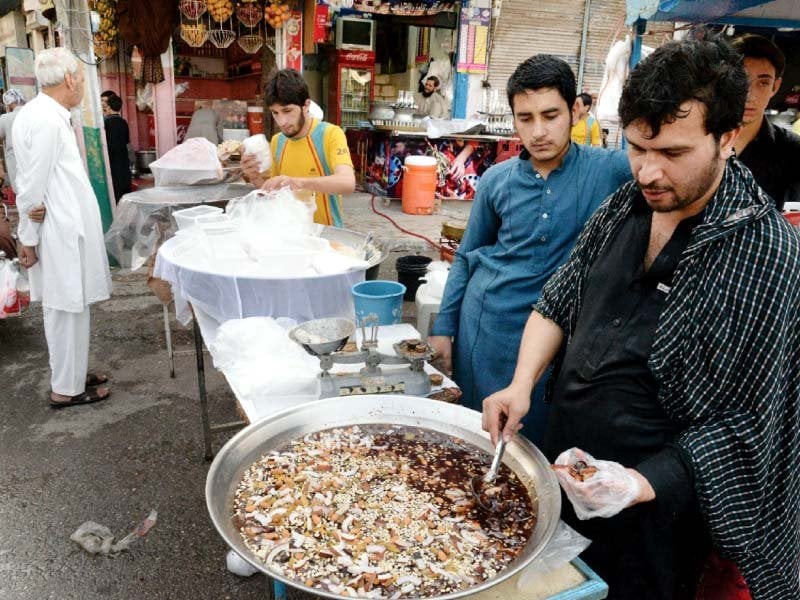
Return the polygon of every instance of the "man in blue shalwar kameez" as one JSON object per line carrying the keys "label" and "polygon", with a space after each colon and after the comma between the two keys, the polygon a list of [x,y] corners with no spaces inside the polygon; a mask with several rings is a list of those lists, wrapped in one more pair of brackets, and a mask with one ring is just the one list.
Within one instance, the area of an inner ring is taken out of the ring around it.
{"label": "man in blue shalwar kameez", "polygon": [[[578,145],[569,140],[575,118],[576,83],[574,74],[567,63],[550,55],[537,55],[520,64],[506,86],[516,131],[525,147],[520,155],[490,168],[481,178],[465,234],[454,259],[440,309],[428,341],[444,359],[446,369],[452,366],[453,378],[463,392],[462,404],[480,412],[484,398],[507,386],[512,380],[521,337],[532,308],[549,276],[565,261],[582,227],[603,200],[632,177],[626,153]],[[532,394],[532,406],[522,432],[536,444],[541,443],[547,420],[547,410],[543,402],[544,377]]]}

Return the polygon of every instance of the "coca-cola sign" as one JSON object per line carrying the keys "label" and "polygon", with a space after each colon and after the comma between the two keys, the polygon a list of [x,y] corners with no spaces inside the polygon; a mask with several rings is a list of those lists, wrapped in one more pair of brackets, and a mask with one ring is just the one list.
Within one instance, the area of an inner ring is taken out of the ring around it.
{"label": "coca-cola sign", "polygon": [[374,53],[367,51],[344,51],[339,56],[340,60],[344,62],[351,62],[370,63],[374,61]]}

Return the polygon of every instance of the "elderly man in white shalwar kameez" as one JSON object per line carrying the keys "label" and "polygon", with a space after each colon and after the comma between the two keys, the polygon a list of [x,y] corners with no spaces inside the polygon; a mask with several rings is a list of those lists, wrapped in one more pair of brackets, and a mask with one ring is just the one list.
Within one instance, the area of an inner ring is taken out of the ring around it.
{"label": "elderly man in white shalwar kameez", "polygon": [[108,388],[85,389],[107,381],[105,376],[87,374],[90,326],[89,304],[110,298],[111,283],[98,205],[84,167],[70,121],[70,110],[80,104],[84,87],[83,68],[73,55],[63,47],[41,51],[35,60],[35,72],[42,91],[20,111],[13,126],[12,135],[17,161],[17,202],[20,218],[18,234],[23,247],[20,256],[21,263],[29,268],[32,300],[41,300],[52,373],[50,405],[55,408],[85,404],[108,398]]}

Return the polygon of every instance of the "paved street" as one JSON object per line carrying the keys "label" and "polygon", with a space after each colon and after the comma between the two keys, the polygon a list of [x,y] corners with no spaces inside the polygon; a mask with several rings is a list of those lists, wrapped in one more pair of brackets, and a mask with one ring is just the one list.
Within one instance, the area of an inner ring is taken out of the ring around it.
{"label": "paved street", "polygon": [[[145,285],[142,273],[114,272],[114,297],[94,308],[90,367],[111,376],[112,398],[104,403],[55,411],[48,407],[49,374],[40,305],[19,318],[0,321],[0,384],[3,390],[0,416],[0,599],[11,600],[76,599],[245,599],[266,597],[266,580],[259,575],[245,580],[225,571],[225,546],[212,526],[205,507],[204,486],[208,465],[202,459],[202,438],[193,355],[178,356],[176,378],[170,379],[167,365],[161,307]],[[355,194],[345,199],[346,227],[371,232],[394,252],[382,265],[381,278],[395,279],[394,262],[398,256],[418,252],[434,257],[439,255],[425,241],[402,234],[371,211],[368,195]],[[153,509],[158,510],[158,524],[128,551],[113,559],[90,556],[68,538],[84,520],[107,525],[120,539]],[[445,203],[439,215],[417,217],[401,214],[398,200],[386,209],[378,199],[376,208],[390,212],[402,225],[437,240],[442,221],[467,217],[469,203]],[[207,377],[213,422],[236,419],[233,398],[221,375],[209,367]],[[191,349],[191,331],[173,322],[173,342],[179,351]],[[215,439],[215,449],[226,440],[222,434]],[[413,304],[407,303],[406,316],[413,317]]]}

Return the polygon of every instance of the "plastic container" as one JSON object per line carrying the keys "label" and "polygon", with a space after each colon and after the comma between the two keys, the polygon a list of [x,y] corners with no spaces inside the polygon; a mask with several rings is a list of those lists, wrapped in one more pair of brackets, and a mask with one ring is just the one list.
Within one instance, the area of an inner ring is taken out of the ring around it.
{"label": "plastic container", "polygon": [[223,214],[223,209],[215,206],[205,205],[200,205],[176,211],[172,213],[179,229],[185,229],[194,225],[197,221],[198,217],[207,217],[211,215],[219,215]]}
{"label": "plastic container", "polygon": [[247,111],[247,118],[248,128],[251,135],[259,134],[264,132],[263,111],[263,107],[257,106],[248,106]]}
{"label": "plastic container", "polygon": [[435,202],[435,194],[437,182],[437,161],[434,157],[424,156],[410,156],[405,159],[404,168],[402,196],[402,211],[407,214],[418,215],[427,215],[432,214]]}
{"label": "plastic container", "polygon": [[401,257],[396,260],[396,266],[398,282],[404,285],[406,289],[404,297],[405,301],[414,301],[417,289],[420,284],[420,278],[425,276],[428,265],[433,259],[423,256],[414,255]]}
{"label": "plastic container", "polygon": [[251,135],[249,129],[235,129],[223,128],[222,141],[231,140],[242,141]]}
{"label": "plastic container", "polygon": [[378,318],[378,325],[385,325],[400,324],[402,316],[403,298],[406,291],[405,286],[398,282],[384,280],[363,281],[352,287],[354,299],[356,322],[357,326],[361,325],[363,320],[374,313]]}

